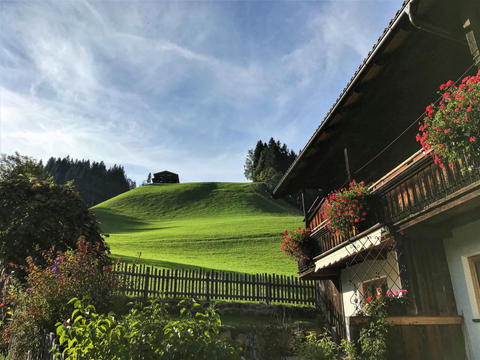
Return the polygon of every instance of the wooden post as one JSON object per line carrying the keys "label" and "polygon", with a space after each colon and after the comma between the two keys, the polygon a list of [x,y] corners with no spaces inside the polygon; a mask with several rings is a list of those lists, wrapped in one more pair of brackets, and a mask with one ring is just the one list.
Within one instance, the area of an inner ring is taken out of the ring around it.
{"label": "wooden post", "polygon": [[304,217],[305,227],[308,227],[307,211],[305,203],[305,198],[304,191],[302,188],[301,195],[302,201],[302,205]]}
{"label": "wooden post", "polygon": [[268,278],[267,275],[268,274],[265,274],[266,288],[266,303],[269,304],[270,304],[271,298],[271,275],[268,275]]}
{"label": "wooden post", "polygon": [[150,273],[150,267],[146,267],[145,275],[144,290],[144,298],[147,299],[148,297],[149,291]]}
{"label": "wooden post", "polygon": [[348,180],[349,184],[352,180],[350,169],[348,153],[347,147],[345,147],[344,150],[344,154],[346,170]]}
{"label": "wooden post", "polygon": [[206,296],[206,300],[209,301],[210,299],[210,285],[209,287],[210,272],[206,272],[205,289]]}
{"label": "wooden post", "polygon": [[468,18],[463,25],[464,30],[468,45],[476,67],[480,70],[480,52],[479,48],[480,34],[479,24],[475,22],[472,22],[472,18]]}

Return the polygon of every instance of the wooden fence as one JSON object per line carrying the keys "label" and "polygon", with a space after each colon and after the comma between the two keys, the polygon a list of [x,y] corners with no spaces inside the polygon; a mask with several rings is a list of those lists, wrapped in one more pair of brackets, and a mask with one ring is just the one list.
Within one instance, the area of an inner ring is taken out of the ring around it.
{"label": "wooden fence", "polygon": [[287,276],[272,274],[243,274],[214,271],[192,270],[185,269],[181,270],[159,269],[143,265],[135,265],[120,263],[113,267],[114,273],[119,277],[123,291],[126,295],[145,298],[159,296],[176,298],[191,297],[201,300],[229,300],[255,302],[299,304],[304,305],[317,305],[317,293],[314,280],[299,280],[297,276]]}

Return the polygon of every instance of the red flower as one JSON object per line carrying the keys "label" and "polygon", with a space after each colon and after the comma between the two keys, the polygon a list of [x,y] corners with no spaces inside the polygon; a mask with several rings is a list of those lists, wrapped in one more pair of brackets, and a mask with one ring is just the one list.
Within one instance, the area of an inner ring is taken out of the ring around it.
{"label": "red flower", "polygon": [[469,141],[470,139],[470,142],[475,142],[476,141],[476,137],[475,136],[471,136],[473,137],[470,137]]}
{"label": "red flower", "polygon": [[372,300],[372,296],[370,296],[366,298],[366,301],[369,302]]}
{"label": "red flower", "polygon": [[447,129],[445,129],[444,132],[446,134],[448,134],[449,130]]}

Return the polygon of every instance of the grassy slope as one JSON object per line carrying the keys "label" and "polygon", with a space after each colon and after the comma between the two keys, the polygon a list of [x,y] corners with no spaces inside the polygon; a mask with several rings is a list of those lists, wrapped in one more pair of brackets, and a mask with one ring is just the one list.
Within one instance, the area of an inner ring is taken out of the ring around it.
{"label": "grassy slope", "polygon": [[161,267],[172,268],[193,268],[197,267],[249,273],[274,272],[281,274],[296,274],[296,263],[284,257],[280,250],[280,233],[285,229],[291,229],[301,224],[300,212],[282,201],[275,201],[255,184],[247,183],[186,183],[184,184],[158,184],[140,187],[111,199],[92,208],[100,222],[103,230],[111,235],[108,241],[113,255],[129,260],[134,258],[141,252],[140,261]]}

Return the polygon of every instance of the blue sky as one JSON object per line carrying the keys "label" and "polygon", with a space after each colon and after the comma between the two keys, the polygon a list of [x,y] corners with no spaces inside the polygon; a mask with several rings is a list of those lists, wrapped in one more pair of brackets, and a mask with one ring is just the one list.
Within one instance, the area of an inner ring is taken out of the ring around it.
{"label": "blue sky", "polygon": [[125,165],[128,176],[140,183],[149,173],[167,169],[179,173],[181,181],[244,181],[243,166],[248,149],[254,147],[258,139],[268,140],[272,136],[297,151],[304,146],[356,69],[401,5],[402,0],[322,1],[86,1],[0,1],[0,154],[17,152],[45,160],[52,156],[69,156]]}

